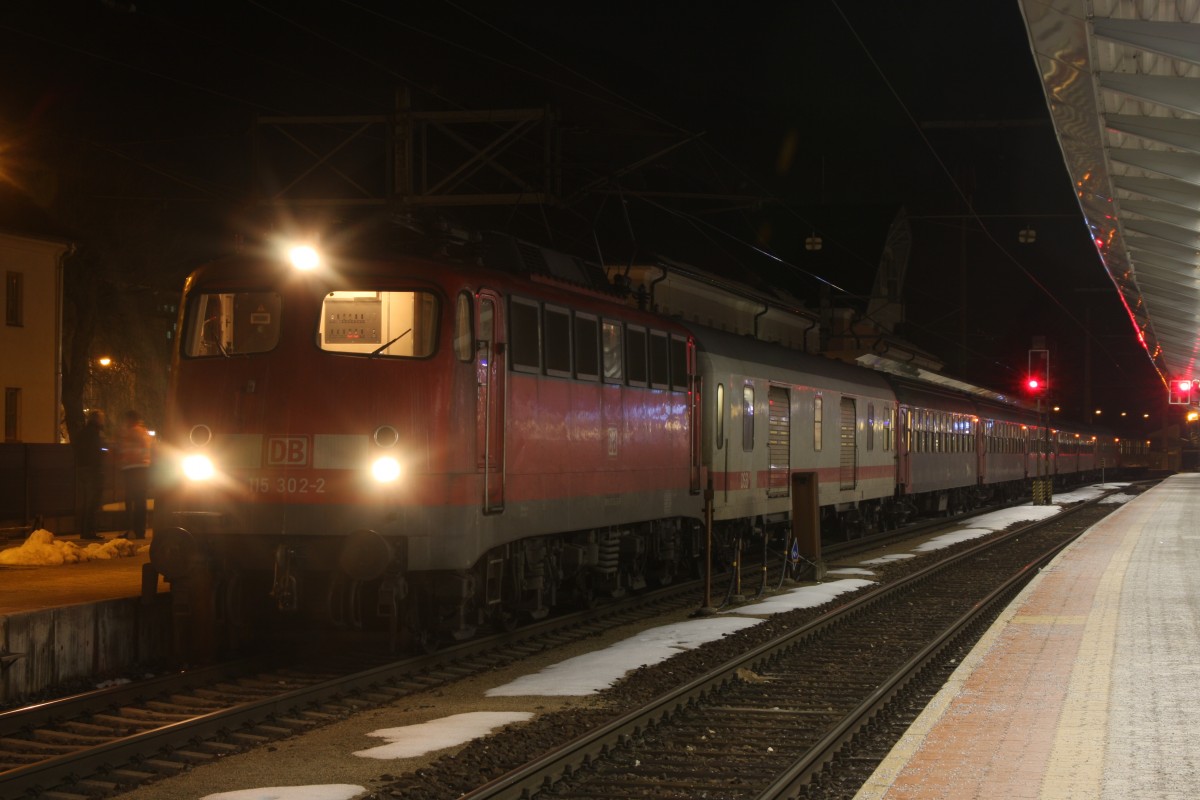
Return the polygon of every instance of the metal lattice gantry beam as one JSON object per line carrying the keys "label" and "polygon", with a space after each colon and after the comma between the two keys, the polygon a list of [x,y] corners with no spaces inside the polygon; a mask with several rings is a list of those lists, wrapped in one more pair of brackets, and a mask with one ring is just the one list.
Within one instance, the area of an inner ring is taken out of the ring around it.
{"label": "metal lattice gantry beam", "polygon": [[1122,297],[1135,330],[1163,380],[1200,376],[1200,53],[1200,3],[1189,0],[1018,0],[1065,162],[1100,259]]}

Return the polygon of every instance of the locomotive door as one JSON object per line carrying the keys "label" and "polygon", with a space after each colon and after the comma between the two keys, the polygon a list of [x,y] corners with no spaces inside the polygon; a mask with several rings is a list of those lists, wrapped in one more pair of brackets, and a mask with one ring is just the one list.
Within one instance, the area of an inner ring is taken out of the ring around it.
{"label": "locomotive door", "polygon": [[504,328],[501,312],[502,306],[494,292],[479,291],[477,308],[475,357],[477,381],[477,467],[483,476],[483,513],[499,513],[504,508],[505,380],[505,363]]}

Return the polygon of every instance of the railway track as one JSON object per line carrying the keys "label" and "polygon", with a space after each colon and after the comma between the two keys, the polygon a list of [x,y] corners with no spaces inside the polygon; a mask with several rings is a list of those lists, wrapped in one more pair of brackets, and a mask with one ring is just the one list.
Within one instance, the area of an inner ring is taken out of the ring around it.
{"label": "railway track", "polygon": [[[678,585],[613,604],[477,640],[425,656],[396,660],[378,655],[363,669],[364,653],[357,652],[341,661],[279,667],[259,662],[229,664],[83,694],[0,714],[0,795],[1,799],[51,797],[58,799],[109,796],[272,741],[302,733],[355,712],[449,683],[622,625],[696,607],[702,581]],[[553,741],[562,742],[563,731],[557,730]]]}
{"label": "railway track", "polygon": [[260,660],[240,661],[86,693],[0,713],[0,800],[52,797],[56,800],[104,797],[183,772],[190,767],[309,730],[353,713],[424,691],[572,642],[592,637],[609,628],[686,609],[696,603],[697,585],[688,583],[628,598],[616,603],[467,642],[429,655],[399,659],[356,651],[338,658],[275,666]]}
{"label": "railway track", "polygon": [[[878,740],[881,730],[891,729],[896,737],[924,703],[913,698],[932,695],[994,617],[1044,563],[1110,510],[1089,502],[1049,520],[993,538],[900,581],[858,596],[836,611],[791,631],[780,619],[780,635],[646,703],[475,788],[456,785],[456,777],[429,770],[395,785],[392,795],[414,799],[457,797],[479,800],[487,798],[749,798],[753,799],[850,797],[891,745]],[[538,732],[523,725],[518,736],[531,742],[543,741]],[[506,745],[494,737],[486,745],[494,760]],[[454,757],[458,765],[472,762],[470,748]]]}

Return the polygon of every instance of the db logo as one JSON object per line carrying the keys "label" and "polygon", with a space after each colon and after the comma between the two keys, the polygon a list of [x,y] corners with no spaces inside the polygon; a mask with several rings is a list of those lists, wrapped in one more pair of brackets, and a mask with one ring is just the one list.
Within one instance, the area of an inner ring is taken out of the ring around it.
{"label": "db logo", "polygon": [[267,465],[274,466],[296,467],[308,465],[308,439],[304,437],[270,437],[267,442]]}

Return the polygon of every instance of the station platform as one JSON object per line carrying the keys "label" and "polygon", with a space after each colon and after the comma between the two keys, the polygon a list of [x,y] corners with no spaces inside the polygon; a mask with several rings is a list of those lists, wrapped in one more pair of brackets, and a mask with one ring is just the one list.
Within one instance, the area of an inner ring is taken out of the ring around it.
{"label": "station platform", "polygon": [[1200,797],[1200,747],[1194,735],[1200,720],[1200,531],[1200,473],[1175,474],[1119,508],[1063,552],[1011,603],[856,796],[856,800],[1004,798],[1008,800],[1164,800]]}
{"label": "station platform", "polygon": [[[142,591],[143,566],[149,562],[149,548],[153,533],[148,530],[146,540],[125,540],[116,532],[101,533],[101,541],[82,541],[76,535],[62,536],[33,534],[34,540],[7,540],[0,544],[0,554],[11,551],[25,551],[10,564],[0,555],[0,616],[20,612],[114,599],[139,597]],[[159,576],[157,591],[164,592],[169,589]]]}
{"label": "station platform", "polygon": [[[75,534],[60,536],[40,528],[19,539],[0,539],[0,708],[36,699],[43,692],[76,685],[81,681],[113,679],[148,664],[165,661],[172,649],[170,587],[148,566],[152,530],[144,540],[126,540],[117,531],[102,533],[100,541],[83,541]],[[152,592],[143,596],[143,581],[152,582]]]}

